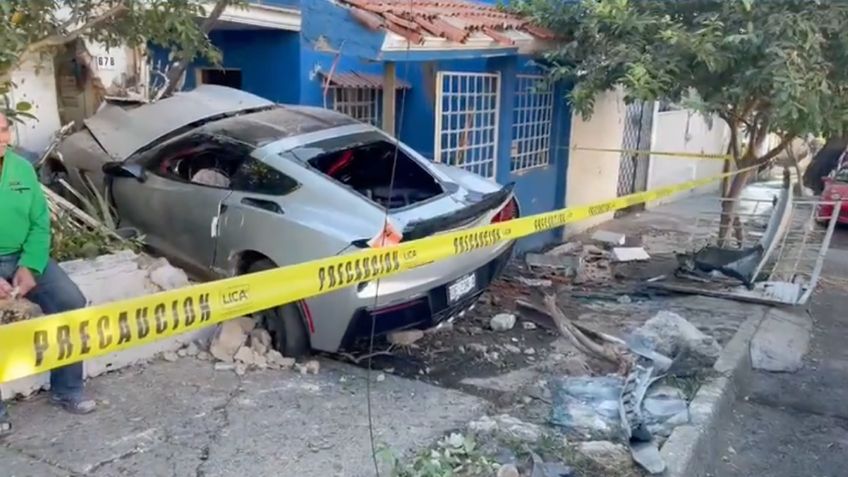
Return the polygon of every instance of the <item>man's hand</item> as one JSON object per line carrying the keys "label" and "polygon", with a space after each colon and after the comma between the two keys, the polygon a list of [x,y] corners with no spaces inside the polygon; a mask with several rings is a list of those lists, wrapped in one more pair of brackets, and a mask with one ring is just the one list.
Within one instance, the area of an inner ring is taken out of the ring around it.
{"label": "man's hand", "polygon": [[36,286],[36,281],[31,271],[25,267],[20,267],[14,275],[12,285],[19,290],[19,296],[24,297]]}
{"label": "man's hand", "polygon": [[13,289],[13,286],[4,279],[0,278],[0,299],[6,299],[11,297]]}

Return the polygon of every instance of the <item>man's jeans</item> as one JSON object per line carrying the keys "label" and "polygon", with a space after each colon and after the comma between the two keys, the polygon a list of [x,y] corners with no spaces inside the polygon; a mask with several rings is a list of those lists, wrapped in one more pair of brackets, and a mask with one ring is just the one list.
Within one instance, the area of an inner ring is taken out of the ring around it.
{"label": "man's jeans", "polygon": [[[42,275],[35,275],[36,287],[24,297],[38,305],[46,315],[85,307],[87,301],[76,285],[58,265],[55,261],[50,260]],[[54,395],[62,397],[77,398],[82,396],[83,386],[83,363],[80,362],[52,370],[50,377],[51,390]],[[0,256],[0,277],[10,283],[17,269],[18,256],[14,255]],[[0,399],[0,417],[6,413],[4,407]]]}

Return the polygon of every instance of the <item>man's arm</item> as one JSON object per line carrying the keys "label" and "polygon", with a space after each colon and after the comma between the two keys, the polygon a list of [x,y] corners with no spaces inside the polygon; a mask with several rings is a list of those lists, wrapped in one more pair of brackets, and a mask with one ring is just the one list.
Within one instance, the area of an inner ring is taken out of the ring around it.
{"label": "man's arm", "polygon": [[28,235],[23,245],[18,267],[25,267],[39,274],[43,272],[48,262],[51,242],[50,215],[45,195],[37,178],[34,173],[29,185],[33,188],[33,196],[29,212],[30,227]]}

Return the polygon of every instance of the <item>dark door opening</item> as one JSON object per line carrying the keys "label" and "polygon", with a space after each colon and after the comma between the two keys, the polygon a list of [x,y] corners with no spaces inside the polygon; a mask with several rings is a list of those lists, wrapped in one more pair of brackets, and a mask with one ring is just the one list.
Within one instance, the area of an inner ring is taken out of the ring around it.
{"label": "dark door opening", "polygon": [[239,69],[200,69],[200,79],[199,83],[204,84],[214,84],[238,89],[242,89],[242,71]]}

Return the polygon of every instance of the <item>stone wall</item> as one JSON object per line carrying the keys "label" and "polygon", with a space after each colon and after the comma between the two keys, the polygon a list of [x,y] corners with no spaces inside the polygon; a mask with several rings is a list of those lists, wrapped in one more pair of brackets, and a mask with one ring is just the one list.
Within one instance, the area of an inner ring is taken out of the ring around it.
{"label": "stone wall", "polygon": [[[128,251],[89,259],[63,262],[61,266],[79,287],[88,300],[89,305],[93,305],[155,293],[188,285],[190,281],[183,271],[170,265],[165,259],[158,259]],[[209,339],[215,327],[210,327],[199,331],[187,333],[146,345],[99,357],[85,362],[85,373],[87,377],[94,377],[104,373],[144,362],[160,352],[173,351],[192,341]],[[49,387],[48,375],[46,373],[0,384],[3,399],[9,399],[20,395],[27,396]]]}

